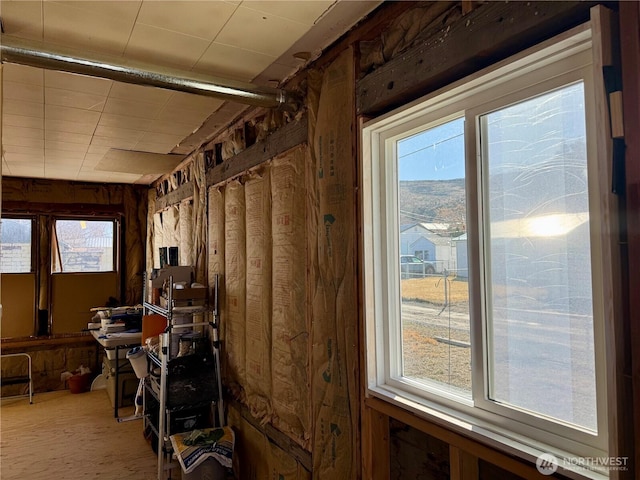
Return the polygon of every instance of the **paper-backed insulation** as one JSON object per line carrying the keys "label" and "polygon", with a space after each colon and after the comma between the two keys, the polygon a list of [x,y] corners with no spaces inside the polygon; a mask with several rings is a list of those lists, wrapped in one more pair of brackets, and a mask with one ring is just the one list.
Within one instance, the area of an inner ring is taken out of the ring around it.
{"label": "paper-backed insulation", "polygon": [[154,224],[153,231],[153,243],[152,247],[153,261],[154,268],[160,268],[160,258],[159,249],[164,246],[164,242],[163,221],[162,212],[158,212],[154,214],[153,219]]}
{"label": "paper-backed insulation", "polygon": [[[312,97],[310,119],[313,142],[312,157],[314,188],[310,189],[312,205],[309,226],[310,241],[315,245],[311,250],[312,340],[312,402],[314,425],[312,444],[314,479],[355,478],[359,472],[358,437],[358,400],[357,309],[354,258],[355,217],[354,192],[355,165],[352,141],[354,93],[353,49],[346,49],[324,72],[319,96]],[[310,90],[318,86],[310,83]]]}
{"label": "paper-backed insulation", "polygon": [[233,405],[229,405],[228,412],[228,425],[235,431],[235,445],[233,463],[233,470],[236,477],[242,480],[257,480],[264,479],[287,480],[309,480],[312,476],[298,461],[268,439],[263,433],[242,417],[240,411]]}
{"label": "paper-backed insulation", "polygon": [[179,217],[178,221],[179,239],[178,250],[179,258],[179,265],[184,266],[190,266],[194,264],[193,253],[193,226],[192,222],[193,218],[193,207],[190,201],[184,201],[179,206]]}
{"label": "paper-backed insulation", "polygon": [[273,425],[296,441],[304,448],[309,448],[311,418],[310,412],[309,349],[309,331],[306,304],[306,260],[307,256],[305,168],[307,163],[308,146],[299,146],[274,159],[271,165],[273,268],[272,349],[272,404],[274,412]]}
{"label": "paper-backed insulation", "polygon": [[237,398],[242,399],[243,394],[241,388],[245,383],[245,355],[246,349],[245,336],[246,332],[245,311],[246,286],[245,215],[245,201],[244,186],[238,181],[231,181],[226,185],[225,192],[225,281],[225,312],[227,328],[225,334],[225,349],[229,387]]}
{"label": "paper-backed insulation", "polygon": [[173,205],[162,211],[163,238],[162,239],[162,247],[178,247],[180,243],[179,216],[179,209],[178,205]]}
{"label": "paper-backed insulation", "polygon": [[263,169],[263,171],[251,173],[245,184],[246,246],[246,379],[244,386],[247,404],[253,417],[265,422],[270,420],[271,408],[271,255],[271,195],[269,169]]}
{"label": "paper-backed insulation", "polygon": [[142,274],[145,268],[145,257],[144,246],[146,239],[147,219],[149,210],[147,204],[147,192],[139,189],[124,189],[124,209],[125,235],[124,242],[125,246],[124,255],[125,263],[124,267],[125,287],[121,301],[124,305],[134,305],[140,303],[142,292]]}

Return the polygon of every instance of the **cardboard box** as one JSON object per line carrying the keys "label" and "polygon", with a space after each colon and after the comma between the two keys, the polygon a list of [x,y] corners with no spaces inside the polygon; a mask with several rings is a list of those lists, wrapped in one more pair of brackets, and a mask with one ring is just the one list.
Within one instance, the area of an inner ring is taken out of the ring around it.
{"label": "cardboard box", "polygon": [[166,279],[167,281],[171,275],[174,283],[185,282],[190,286],[192,282],[193,270],[193,266],[168,266],[164,268],[156,270],[152,273],[151,284],[151,288],[162,288]]}

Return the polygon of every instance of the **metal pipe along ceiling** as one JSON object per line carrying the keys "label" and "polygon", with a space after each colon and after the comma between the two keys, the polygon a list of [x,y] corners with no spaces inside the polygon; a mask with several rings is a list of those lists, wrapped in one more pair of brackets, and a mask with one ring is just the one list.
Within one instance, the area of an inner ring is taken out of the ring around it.
{"label": "metal pipe along ceiling", "polygon": [[295,95],[285,90],[254,85],[250,83],[218,78],[202,74],[157,66],[140,62],[134,62],[119,58],[96,55],[87,56],[70,49],[59,47],[54,51],[39,43],[13,37],[2,35],[0,41],[0,54],[2,63],[10,63],[110,79],[116,81],[156,87],[213,97],[249,105],[272,108],[279,107],[288,110],[296,110],[297,102]]}

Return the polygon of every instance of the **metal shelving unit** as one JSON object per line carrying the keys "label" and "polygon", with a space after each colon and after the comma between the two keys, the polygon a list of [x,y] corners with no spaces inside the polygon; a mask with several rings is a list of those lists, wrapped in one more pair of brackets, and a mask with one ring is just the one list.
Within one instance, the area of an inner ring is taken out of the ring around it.
{"label": "metal shelving unit", "polygon": [[[158,480],[171,479],[171,470],[175,467],[180,468],[178,463],[171,461],[172,449],[169,437],[174,433],[178,433],[172,431],[172,421],[182,413],[207,408],[211,409],[214,403],[218,405],[218,416],[221,423],[220,379],[219,374],[218,339],[216,318],[217,308],[213,311],[213,321],[182,324],[174,324],[174,316],[179,313],[183,315],[205,314],[210,315],[212,311],[208,306],[194,307],[174,307],[173,288],[168,288],[167,299],[168,309],[147,301],[147,283],[145,275],[143,293],[143,305],[145,312],[159,314],[167,319],[167,325],[163,334],[162,345],[159,357],[149,351],[147,355],[150,372],[160,366],[159,387],[157,392],[153,389],[155,380],[148,378],[145,382],[144,394],[145,426],[149,426],[158,438],[157,452],[158,456],[158,465],[157,476]],[[188,401],[182,404],[176,404],[168,401],[169,376],[172,364],[190,356],[176,358],[171,355],[172,336],[179,334],[180,330],[192,329],[196,327],[207,327],[207,339],[214,344],[211,353],[211,378],[216,390],[215,394],[208,382],[200,382],[202,390],[202,399]],[[157,426],[153,421],[147,410],[152,398],[158,405]],[[168,280],[170,286],[174,285],[171,275]],[[217,277],[216,280],[216,297],[215,302],[217,305]]]}

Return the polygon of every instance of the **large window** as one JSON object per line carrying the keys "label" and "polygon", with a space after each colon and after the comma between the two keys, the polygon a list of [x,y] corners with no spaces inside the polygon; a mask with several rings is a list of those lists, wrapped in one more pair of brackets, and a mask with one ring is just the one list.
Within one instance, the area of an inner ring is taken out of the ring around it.
{"label": "large window", "polygon": [[0,255],[0,273],[30,273],[32,270],[32,250],[33,220],[28,218],[2,218],[0,222],[0,246],[1,250]]}
{"label": "large window", "polygon": [[[609,281],[596,266],[600,261],[599,196],[594,138],[591,44],[589,31],[580,29],[460,83],[366,124],[363,131],[363,215],[365,226],[365,285],[368,345],[376,345],[367,355],[369,393],[461,428],[469,424],[473,434],[486,435],[520,451],[589,456],[607,455],[606,398],[603,284]],[[434,267],[430,275],[417,271],[408,275],[406,257]]]}
{"label": "large window", "polygon": [[115,240],[115,220],[98,220],[72,219],[64,220],[60,219],[55,221],[54,226],[52,257],[52,272],[109,272],[115,270],[114,244]]}

